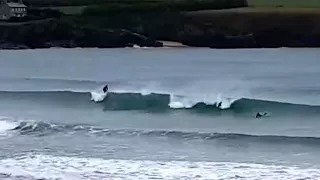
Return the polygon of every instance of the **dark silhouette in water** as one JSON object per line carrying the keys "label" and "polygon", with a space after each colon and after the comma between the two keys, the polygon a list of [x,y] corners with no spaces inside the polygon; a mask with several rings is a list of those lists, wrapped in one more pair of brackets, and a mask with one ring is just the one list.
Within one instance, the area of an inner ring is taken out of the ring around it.
{"label": "dark silhouette in water", "polygon": [[220,108],[222,104],[222,102],[219,102],[218,104],[218,108]]}
{"label": "dark silhouette in water", "polygon": [[108,85],[105,85],[103,89],[103,91],[105,94],[108,90]]}
{"label": "dark silhouette in water", "polygon": [[259,111],[256,115],[256,118],[260,118],[267,115],[267,113],[260,114],[260,113]]}

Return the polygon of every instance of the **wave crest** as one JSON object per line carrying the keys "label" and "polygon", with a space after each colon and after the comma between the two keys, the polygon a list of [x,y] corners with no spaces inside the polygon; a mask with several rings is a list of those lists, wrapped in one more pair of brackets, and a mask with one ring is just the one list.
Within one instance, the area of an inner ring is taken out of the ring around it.
{"label": "wave crest", "polygon": [[256,135],[248,134],[230,133],[208,132],[195,132],[191,131],[171,130],[160,130],[124,129],[112,129],[100,127],[95,127],[87,125],[76,124],[72,125],[68,124],[58,124],[48,123],[40,121],[32,121],[22,121],[10,130],[17,132],[23,135],[49,135],[53,133],[66,133],[73,132],[94,134],[98,136],[119,136],[128,138],[136,136],[140,137],[143,136],[148,137],[159,138],[163,137],[180,140],[204,140],[208,141],[212,140],[219,141],[232,141],[255,142],[259,142],[264,141],[268,143],[279,143],[296,144],[294,143],[317,146],[320,144],[320,137],[287,136],[269,135]]}
{"label": "wave crest", "polygon": [[236,101],[238,99],[227,98],[220,95],[217,96],[219,97],[214,98],[206,96],[205,96],[202,98],[196,97],[198,98],[192,97],[180,96],[174,95],[170,95],[170,100],[169,104],[168,104],[170,108],[176,109],[187,108],[187,109],[196,107],[200,105],[201,104],[210,106],[214,106],[221,109],[227,109],[231,107],[232,103]]}
{"label": "wave crest", "polygon": [[172,109],[177,109],[196,110],[196,112],[216,112],[221,109],[229,110],[227,112],[238,113],[256,113],[260,111],[275,113],[274,112],[288,113],[292,114],[298,112],[300,114],[306,114],[310,115],[315,114],[319,114],[320,110],[320,106],[314,106],[298,104],[292,104],[279,102],[259,100],[240,98],[231,98],[220,95],[212,96],[202,95],[204,96],[185,96],[172,94],[150,93],[142,92],[144,93],[134,92],[109,92],[102,102],[103,97],[99,92],[95,100],[97,103],[91,103],[89,99],[92,99],[92,92],[55,91],[33,91],[18,92],[10,91],[8,92],[0,91],[0,99],[7,100],[27,101],[31,103],[56,104],[59,106],[66,106],[75,108],[79,106],[86,107],[95,107],[93,106],[101,107],[105,110],[153,110],[160,111]]}

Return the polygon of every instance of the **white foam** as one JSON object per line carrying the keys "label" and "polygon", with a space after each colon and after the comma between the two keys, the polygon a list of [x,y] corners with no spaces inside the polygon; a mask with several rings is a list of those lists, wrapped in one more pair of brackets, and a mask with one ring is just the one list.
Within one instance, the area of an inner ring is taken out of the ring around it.
{"label": "white foam", "polygon": [[5,120],[8,118],[0,118],[0,136],[3,136],[8,135],[8,130],[10,130],[16,127],[18,124],[17,122],[13,122],[9,120]]}
{"label": "white foam", "polygon": [[[174,95],[170,95],[170,98],[169,107],[176,109],[183,108],[191,108],[195,106],[195,105],[199,103],[203,103],[207,105],[215,105],[215,103],[217,107],[221,109],[229,109],[233,102],[234,102],[237,100],[236,98],[232,99],[234,98],[223,97],[220,93],[217,97],[205,95],[201,96],[203,97],[198,96],[196,97],[180,96]],[[221,103],[221,104],[219,107],[218,104]]]}
{"label": "white foam", "polygon": [[13,178],[17,176],[31,177],[37,179],[45,178],[48,179],[79,180],[86,179],[95,180],[106,179],[129,180],[165,179],[166,180],[180,180],[178,179],[191,180],[195,179],[200,180],[210,179],[213,180],[225,180],[232,179],[253,180],[257,179],[262,180],[313,179],[320,179],[320,169],[310,169],[298,167],[278,166],[257,164],[218,162],[208,162],[168,161],[116,160],[117,159],[108,160],[92,158],[58,157],[46,155],[31,155],[24,157],[19,157],[15,159],[8,159],[0,160],[0,174],[7,174]]}
{"label": "white foam", "polygon": [[116,89],[111,92],[118,93],[135,93],[140,94],[144,96],[147,96],[153,93],[158,94],[166,94],[170,96],[170,101],[168,105],[171,108],[176,109],[191,108],[195,106],[195,105],[199,103],[203,103],[207,105],[218,105],[221,101],[221,106],[218,108],[223,109],[228,109],[236,100],[241,99],[241,96],[237,96],[229,97],[223,96],[222,93],[203,93],[195,94],[184,92],[185,93],[160,90],[155,90],[158,88],[147,87],[149,88],[135,89]]}
{"label": "white foam", "polygon": [[[166,94],[170,96],[170,101],[168,104],[169,107],[177,109],[182,108],[191,108],[195,105],[199,103],[204,103],[208,105],[213,105],[221,103],[220,109],[227,109],[237,100],[243,97],[245,97],[246,91],[237,87],[243,85],[239,82],[235,82],[231,85],[227,85],[222,82],[224,81],[217,79],[219,80],[214,80],[213,84],[208,84],[207,81],[203,81],[189,82],[191,84],[183,85],[177,88],[166,87],[163,83],[158,81],[144,82],[135,82],[129,86],[121,87],[113,87],[111,92],[116,93],[138,93],[144,96],[152,94]],[[98,102],[104,100],[105,96],[101,90],[100,86],[97,91],[91,92],[91,100]],[[214,84],[219,84],[219,86],[214,86]]]}
{"label": "white foam", "polygon": [[226,109],[230,108],[230,106],[237,100],[241,98],[233,98],[223,97],[220,93],[217,98],[217,103],[221,103],[221,106],[218,108],[222,109]]}
{"label": "white foam", "polygon": [[151,94],[153,92],[150,92],[150,91],[146,89],[142,89],[140,92],[141,95],[146,96]]}
{"label": "white foam", "polygon": [[109,92],[103,92],[101,87],[100,90],[97,90],[90,92],[91,96],[91,100],[95,102],[99,102],[103,101],[106,97],[108,93]]}
{"label": "white foam", "polygon": [[168,105],[170,105],[168,106],[175,109],[184,108],[192,108],[196,103],[197,105],[197,101],[191,98],[190,98],[183,96],[174,95],[170,95],[170,101]]}
{"label": "white foam", "polygon": [[150,47],[141,46],[134,44],[132,48],[139,49],[148,49]]}

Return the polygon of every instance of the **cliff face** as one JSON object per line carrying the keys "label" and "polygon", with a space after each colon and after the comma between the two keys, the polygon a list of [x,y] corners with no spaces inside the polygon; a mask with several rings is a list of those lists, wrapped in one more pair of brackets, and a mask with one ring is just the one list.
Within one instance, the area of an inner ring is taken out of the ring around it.
{"label": "cliff face", "polygon": [[315,12],[302,12],[296,11],[282,12],[280,8],[278,11],[261,11],[246,9],[235,11],[224,11],[220,12],[206,11],[187,13],[185,19],[183,27],[180,31],[179,41],[183,42],[184,44],[191,45],[207,46],[216,48],[253,47],[320,47],[320,10]]}
{"label": "cliff face", "polygon": [[135,44],[142,46],[149,46],[158,47],[163,45],[155,40],[162,40],[177,41],[189,46],[220,48],[250,48],[273,47],[320,47],[320,12],[316,11],[298,12],[294,11],[290,12],[274,11],[262,11],[246,9],[231,10],[203,11],[180,13],[121,13],[113,15],[103,16],[78,16],[64,17],[54,20],[33,23],[10,25],[0,25],[0,48],[34,48],[59,47],[99,47],[103,48],[114,47],[122,47],[131,46]]}
{"label": "cliff face", "polygon": [[300,12],[295,10],[282,12],[282,9],[270,10],[253,10],[249,8],[243,8],[245,9],[230,10],[189,12],[185,13],[158,16],[150,20],[151,17],[142,17],[137,26],[133,25],[127,28],[137,31],[143,34],[149,35],[155,38],[181,42],[182,43],[189,46],[220,48],[254,48],[289,47],[320,47],[320,10]]}
{"label": "cliff face", "polygon": [[163,45],[155,40],[139,34],[123,29],[116,29],[98,28],[86,26],[79,26],[71,22],[59,20],[50,20],[46,21],[41,21],[30,23],[0,24],[0,49],[14,49],[37,48],[62,47],[68,48],[75,47],[95,47],[104,48],[123,47],[132,46],[136,44],[140,46],[149,46],[158,47]]}

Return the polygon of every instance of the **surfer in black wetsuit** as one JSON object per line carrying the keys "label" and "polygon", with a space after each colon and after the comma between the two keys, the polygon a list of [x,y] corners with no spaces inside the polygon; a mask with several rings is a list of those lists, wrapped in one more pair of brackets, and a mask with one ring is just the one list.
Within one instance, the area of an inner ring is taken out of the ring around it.
{"label": "surfer in black wetsuit", "polygon": [[106,93],[108,90],[108,85],[105,85],[103,88],[103,92]]}
{"label": "surfer in black wetsuit", "polygon": [[256,114],[256,118],[259,118],[263,116],[259,113],[259,112]]}
{"label": "surfer in black wetsuit", "polygon": [[218,108],[220,108],[222,104],[222,102],[219,102],[218,104]]}
{"label": "surfer in black wetsuit", "polygon": [[260,114],[260,113],[259,111],[256,115],[256,118],[260,118],[267,115],[267,113]]}

